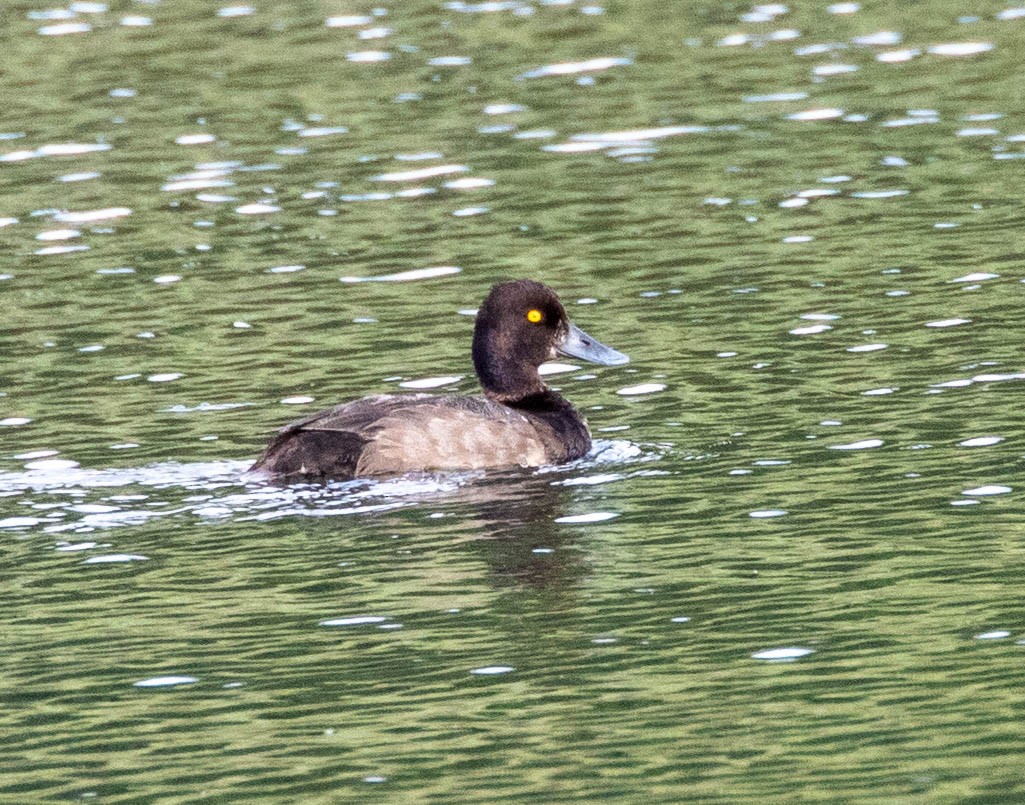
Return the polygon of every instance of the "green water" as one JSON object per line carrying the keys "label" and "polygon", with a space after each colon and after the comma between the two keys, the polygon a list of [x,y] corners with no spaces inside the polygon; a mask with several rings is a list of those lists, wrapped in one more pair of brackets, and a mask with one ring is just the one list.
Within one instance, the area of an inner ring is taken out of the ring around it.
{"label": "green water", "polygon": [[[139,802],[1020,802],[1025,795],[1025,534],[1021,503],[1025,180],[1025,10],[949,3],[760,6],[690,3],[259,3],[252,7],[180,2],[4,6],[0,68],[0,546],[0,800]],[[275,426],[338,401],[439,378],[439,390],[473,393],[470,314],[496,279],[527,275],[555,286],[578,325],[632,357],[628,367],[581,367],[549,378],[587,413],[597,442],[591,456],[566,468],[275,491],[240,478]]]}

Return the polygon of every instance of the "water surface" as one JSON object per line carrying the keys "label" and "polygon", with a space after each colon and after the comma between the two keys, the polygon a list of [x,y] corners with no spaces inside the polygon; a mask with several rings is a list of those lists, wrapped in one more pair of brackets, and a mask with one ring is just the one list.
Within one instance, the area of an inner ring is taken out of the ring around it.
{"label": "water surface", "polygon": [[[112,801],[785,801],[1018,802],[1023,795],[1022,440],[1023,223],[1021,197],[1025,152],[1018,56],[1025,44],[1025,10],[1006,4],[886,6],[519,2],[212,6],[188,2],[14,4],[6,14],[4,114],[0,120],[0,538],[4,547],[0,799]],[[591,456],[562,468],[273,489],[243,477],[274,427],[341,399],[408,388],[472,394],[471,315],[493,281],[523,275],[552,284],[579,325],[633,358],[628,367],[565,367],[548,377],[586,412],[597,440]]]}

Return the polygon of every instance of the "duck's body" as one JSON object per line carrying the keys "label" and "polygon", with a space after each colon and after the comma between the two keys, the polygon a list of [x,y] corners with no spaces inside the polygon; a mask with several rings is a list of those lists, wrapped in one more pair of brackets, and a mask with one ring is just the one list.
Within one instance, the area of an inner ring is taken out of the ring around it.
{"label": "duck's body", "polygon": [[282,430],[252,469],[258,471],[265,469],[278,478],[345,478],[382,476],[421,471],[545,465],[571,460],[587,453],[591,443],[586,423],[562,397],[552,409],[521,409],[478,397],[419,395],[377,395],[341,405],[296,422]]}
{"label": "duck's body", "polygon": [[285,426],[250,470],[284,482],[390,476],[423,471],[537,466],[565,462],[585,455],[592,445],[586,421],[569,402],[542,383],[537,367],[558,351],[603,363],[625,363],[627,357],[597,342],[569,323],[558,297],[544,285],[527,280],[496,284],[478,313],[473,342],[474,365],[486,396],[378,395],[342,404]]}

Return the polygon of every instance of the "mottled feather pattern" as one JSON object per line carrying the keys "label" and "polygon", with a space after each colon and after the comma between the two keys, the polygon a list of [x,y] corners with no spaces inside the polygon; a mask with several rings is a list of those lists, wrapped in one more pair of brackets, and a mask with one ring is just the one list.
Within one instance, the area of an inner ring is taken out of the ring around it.
{"label": "mottled feather pattern", "polygon": [[379,419],[363,433],[368,440],[356,470],[357,476],[393,473],[397,466],[403,472],[422,470],[516,466],[539,466],[548,460],[543,441],[526,417],[499,404],[478,398],[452,398],[439,397],[394,407],[390,414]]}
{"label": "mottled feather pattern", "polygon": [[[421,394],[413,395],[380,395],[350,402],[286,425],[252,470],[274,467],[275,474],[350,478],[432,470],[538,466],[556,459],[546,448],[546,442],[552,442],[555,434],[540,435],[528,417],[502,404],[478,397],[445,397]],[[307,456],[319,447],[332,447],[337,457],[328,472],[315,472],[316,462]]]}

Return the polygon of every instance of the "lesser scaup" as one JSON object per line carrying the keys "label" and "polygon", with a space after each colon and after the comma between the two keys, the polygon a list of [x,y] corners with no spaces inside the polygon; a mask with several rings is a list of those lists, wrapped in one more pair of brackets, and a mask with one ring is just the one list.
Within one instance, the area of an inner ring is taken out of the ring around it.
{"label": "lesser scaup", "polygon": [[608,365],[627,364],[629,357],[595,340],[571,323],[556,293],[541,283],[525,279],[495,284],[477,313],[472,346],[473,364],[485,397],[470,397],[421,394],[372,396],[336,406],[283,427],[249,471],[286,483],[400,475],[408,472],[534,466],[565,462],[585,455],[592,444],[586,421],[570,403],[543,383],[537,367],[560,354]]}

